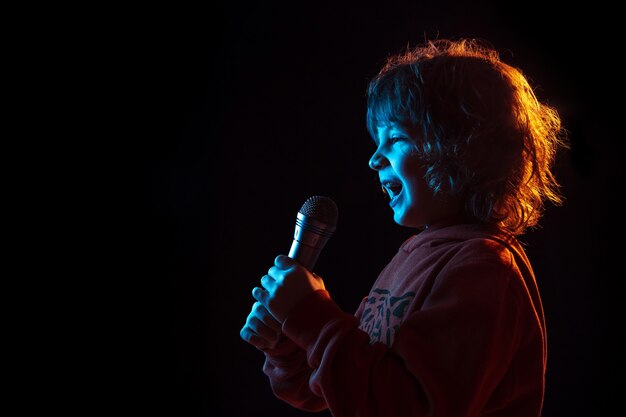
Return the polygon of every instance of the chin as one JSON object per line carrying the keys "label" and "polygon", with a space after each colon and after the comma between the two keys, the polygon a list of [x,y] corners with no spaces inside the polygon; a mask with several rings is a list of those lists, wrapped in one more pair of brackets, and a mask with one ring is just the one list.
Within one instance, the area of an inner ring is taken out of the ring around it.
{"label": "chin", "polygon": [[394,221],[399,225],[405,227],[422,229],[424,225],[422,223],[410,218],[404,213],[402,214],[395,214],[394,217]]}

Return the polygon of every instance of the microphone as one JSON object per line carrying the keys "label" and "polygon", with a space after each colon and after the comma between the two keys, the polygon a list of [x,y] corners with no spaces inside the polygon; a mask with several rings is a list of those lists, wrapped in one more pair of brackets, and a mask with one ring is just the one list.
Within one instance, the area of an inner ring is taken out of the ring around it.
{"label": "microphone", "polygon": [[290,251],[288,256],[295,260],[311,272],[317,261],[322,250],[336,229],[338,217],[338,209],[336,204],[331,198],[323,196],[312,196],[305,201],[297,215],[294,236]]}

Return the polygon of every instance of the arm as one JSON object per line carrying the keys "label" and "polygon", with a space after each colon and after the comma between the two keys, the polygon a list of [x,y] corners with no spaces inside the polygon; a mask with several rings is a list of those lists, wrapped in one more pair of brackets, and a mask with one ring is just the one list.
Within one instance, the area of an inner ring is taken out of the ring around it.
{"label": "arm", "polygon": [[266,357],[262,371],[268,376],[273,393],[282,400],[297,408],[308,411],[320,411],[328,408],[325,400],[312,392],[309,383],[314,370],[308,365],[306,352],[287,337],[283,337],[274,349],[263,349]]}
{"label": "arm", "polygon": [[[401,415],[406,416],[476,416],[483,409],[505,373],[519,342],[520,298],[510,287],[511,270],[501,264],[475,263],[441,272],[428,296],[417,310],[410,312],[397,334],[396,341],[392,347],[379,343],[370,344],[369,335],[358,328],[359,322],[353,315],[345,313],[332,301],[325,290],[315,290],[292,307],[282,327],[284,333],[307,353],[308,367],[313,369],[309,383],[310,389],[314,394],[324,398],[335,417],[352,415],[377,416]],[[281,298],[273,298],[273,304],[278,304]]]}
{"label": "arm", "polygon": [[258,300],[253,306],[240,333],[242,339],[264,352],[266,359],[262,370],[268,377],[274,394],[285,401],[298,408],[310,411],[317,411],[327,408],[325,401],[321,398],[311,393],[308,383],[313,370],[307,364],[305,351],[284,335],[281,330],[281,326]]}

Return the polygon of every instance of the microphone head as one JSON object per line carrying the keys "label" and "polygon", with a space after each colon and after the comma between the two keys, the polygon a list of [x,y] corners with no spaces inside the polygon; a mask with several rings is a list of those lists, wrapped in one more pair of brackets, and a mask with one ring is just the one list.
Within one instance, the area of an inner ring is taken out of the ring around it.
{"label": "microphone head", "polygon": [[338,208],[335,202],[331,198],[323,196],[312,196],[306,200],[299,211],[299,213],[305,216],[330,225],[335,226],[337,225],[338,217]]}

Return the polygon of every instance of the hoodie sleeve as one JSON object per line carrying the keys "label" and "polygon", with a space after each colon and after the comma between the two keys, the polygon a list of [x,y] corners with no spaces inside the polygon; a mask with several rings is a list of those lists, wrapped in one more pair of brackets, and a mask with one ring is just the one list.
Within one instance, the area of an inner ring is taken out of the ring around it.
{"label": "hoodie sleeve", "polygon": [[309,381],[314,370],[308,364],[306,351],[284,335],[276,347],[272,349],[261,349],[265,354],[265,360],[263,368],[263,372],[268,376],[273,393],[282,400],[299,409],[310,411],[320,411],[328,408],[323,397],[313,393],[310,388]]}
{"label": "hoodie sleeve", "polygon": [[398,332],[394,344],[390,347],[378,342],[371,344],[367,333],[359,329],[359,321],[354,315],[342,312],[325,291],[317,291],[298,305],[283,324],[283,333],[296,344],[288,357],[268,356],[264,370],[270,378],[274,390],[280,398],[300,408],[311,410],[329,408],[335,417],[362,416],[477,416],[485,406],[509,365],[519,340],[520,296],[509,282],[514,271],[501,264],[480,262],[444,269],[437,278],[430,293],[418,310],[410,312]]}

